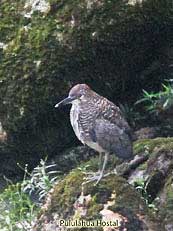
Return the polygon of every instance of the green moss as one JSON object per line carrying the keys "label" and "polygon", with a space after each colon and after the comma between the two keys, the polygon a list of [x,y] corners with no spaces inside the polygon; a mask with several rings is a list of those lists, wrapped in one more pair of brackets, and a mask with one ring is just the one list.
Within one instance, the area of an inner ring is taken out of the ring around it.
{"label": "green moss", "polygon": [[160,211],[161,220],[165,220],[166,219],[168,221],[172,221],[173,213],[173,187],[172,183],[173,181],[173,177],[171,176],[170,176],[167,181],[163,190],[165,191],[165,197],[166,199],[163,204]]}
{"label": "green moss", "polygon": [[141,170],[146,170],[147,168],[147,162],[146,160],[143,164],[139,165],[138,169]]}
{"label": "green moss", "polygon": [[[85,185],[83,191],[85,195],[91,194],[92,198],[88,212],[90,213],[87,215],[92,217],[94,213],[99,215],[99,211],[103,205],[110,199],[112,194],[115,192],[116,196],[114,205],[110,208],[115,211],[119,207],[125,207],[134,210],[139,210],[139,206],[141,203],[141,199],[138,193],[134,192],[134,188],[127,183],[125,179],[114,175],[110,175],[101,180],[101,181],[96,187],[93,182]],[[75,201],[80,194],[82,189],[82,184],[85,180],[85,172],[90,171],[96,172],[98,169],[98,157],[94,157],[89,161],[85,163],[81,164],[79,168],[72,171],[63,181],[59,183],[54,192],[51,210],[54,211],[61,211],[64,213],[68,212],[72,213],[73,209],[73,205]],[[161,149],[169,151],[173,146],[173,138],[156,138],[158,139],[137,141],[134,145],[134,149],[136,149],[136,153],[141,153],[146,150],[146,145],[148,146],[147,150],[157,156],[156,148],[160,151]],[[106,170],[115,168],[117,163],[117,159],[112,155]],[[147,161],[138,168],[146,170],[147,166]],[[157,174],[154,170],[153,175]]]}
{"label": "green moss", "polygon": [[[141,154],[146,153],[149,155],[149,159],[142,164],[138,167],[138,170],[144,170],[147,176],[148,174],[147,181],[147,191],[149,195],[150,193],[150,198],[149,202],[152,202],[155,197],[156,197],[158,193],[162,188],[164,184],[165,180],[163,179],[165,179],[164,166],[160,167],[162,163],[160,163],[161,160],[166,161],[166,164],[169,160],[171,166],[171,158],[172,158],[171,154],[173,150],[173,138],[155,138],[157,139],[152,139],[142,140],[136,141],[134,145],[134,150],[136,154]],[[166,166],[165,171],[168,171]]]}
{"label": "green moss", "polygon": [[[87,209],[86,215],[84,217],[80,217],[80,213],[76,215],[79,216],[78,219],[82,218],[88,220],[102,219],[101,212],[107,204],[107,209],[126,217],[128,221],[127,226],[130,230],[134,230],[137,226],[137,230],[141,230],[141,225],[142,223],[139,219],[138,214],[147,214],[147,209],[143,201],[140,196],[133,187],[128,184],[125,179],[122,178],[115,175],[110,175],[107,177],[103,178],[99,184],[95,186],[94,182],[83,185],[83,191],[82,188],[82,184],[84,181],[84,176],[82,172],[76,169],[66,176],[63,181],[56,185],[54,190],[51,196],[51,202],[46,211],[42,210],[39,222],[39,224],[43,224],[44,217],[51,217],[52,214],[56,214],[64,219],[74,219],[75,212],[74,203],[78,199],[82,191],[84,196],[90,195],[91,199],[87,205],[86,209]],[[74,231],[85,230],[85,228],[80,229],[75,227]],[[103,230],[98,227],[96,230]]]}
{"label": "green moss", "polygon": [[146,152],[151,153],[153,152],[155,148],[159,149],[160,150],[162,149],[164,151],[173,150],[173,138],[164,138],[160,137],[162,138],[151,139],[147,139],[136,141],[134,144],[134,153],[137,154]]}
{"label": "green moss", "polygon": [[[152,86],[159,87],[163,76],[161,68],[155,73],[151,72],[151,80],[149,84],[150,74],[137,76],[136,73],[141,73],[155,61],[158,53],[162,53],[169,40],[170,28],[172,17],[172,9],[168,1],[163,7],[161,2],[153,5],[153,0],[144,2],[145,4],[130,5],[125,1],[108,1],[102,0],[101,3],[94,1],[89,2],[76,0],[68,1],[62,1],[50,0],[50,11],[45,14],[38,12],[34,12],[31,18],[25,18],[23,14],[25,1],[2,0],[0,6],[0,25],[1,41],[8,45],[6,50],[1,49],[0,76],[0,96],[1,120],[3,128],[7,131],[10,145],[15,151],[16,162],[20,160],[24,163],[32,162],[33,166],[42,157],[48,154],[49,156],[58,155],[67,147],[72,147],[76,141],[70,127],[67,111],[55,111],[54,104],[65,96],[71,86],[79,82],[88,83],[94,89],[114,102],[126,101],[125,95],[129,96],[129,102],[134,102],[141,91],[141,86],[146,89]],[[137,90],[131,94],[132,88]],[[153,41],[157,41],[153,47]],[[164,77],[166,68],[164,66]]]}
{"label": "green moss", "polygon": [[[113,174],[103,178],[96,187],[93,182],[82,185],[85,180],[85,173],[89,171],[94,171],[98,170],[98,157],[90,158],[90,161],[83,163],[76,169],[72,171],[57,185],[56,185],[52,195],[51,203],[46,211],[41,211],[45,216],[49,216],[54,212],[61,215],[64,218],[74,218],[75,211],[74,204],[81,195],[87,196],[90,195],[91,199],[87,205],[87,212],[84,218],[87,220],[100,219],[101,217],[100,211],[107,205],[107,209],[126,217],[128,221],[127,226],[128,230],[142,230],[143,224],[143,219],[139,219],[140,215],[147,217],[147,225],[150,225],[150,221],[154,223],[159,219],[162,221],[165,219],[171,220],[173,208],[172,175],[165,185],[165,202],[161,209],[159,207],[160,213],[157,209],[154,199],[163,186],[164,181],[161,177],[160,172],[154,167],[150,169],[150,174],[151,179],[147,178],[150,182],[145,190],[149,190],[149,185],[151,186],[153,199],[150,197],[148,191],[145,191],[147,197],[145,197],[138,192],[136,190],[133,186],[129,185],[126,179]],[[173,147],[173,138],[156,138],[158,139],[137,141],[133,146],[137,149],[135,154],[143,153],[146,149],[149,154],[149,161],[147,161],[140,167],[147,171],[149,167],[149,162],[158,157],[166,152],[170,152]],[[113,162],[114,156],[111,156],[111,160],[108,166],[108,172],[117,165],[116,158]],[[148,205],[153,209],[149,209],[147,204],[151,198],[153,203]],[[81,218],[79,213],[79,219]]]}
{"label": "green moss", "polygon": [[83,175],[81,171],[79,170],[74,170],[62,181],[57,185],[52,196],[52,199],[51,212],[58,211],[58,213],[62,213],[66,215],[70,213],[72,213],[73,207],[73,205],[75,201],[80,194],[81,190],[81,186],[83,181]]}
{"label": "green moss", "polygon": [[157,208],[157,212],[155,216],[160,227],[160,230],[165,230],[166,227],[172,227],[173,208],[173,185],[172,187],[173,178],[171,174],[167,179],[164,186],[161,191],[158,198],[154,202],[154,203]]}
{"label": "green moss", "polygon": [[15,38],[20,27],[25,23],[25,19],[22,17],[21,16],[21,10],[22,10],[24,5],[24,1],[22,0],[18,1],[14,1],[10,0],[9,1],[5,0],[2,0],[0,6],[0,13],[1,11],[0,20],[0,25],[1,41],[2,43],[2,41],[6,43],[10,41],[14,38]]}
{"label": "green moss", "polygon": [[102,216],[98,213],[103,209],[103,205],[98,203],[97,199],[97,195],[93,196],[92,196],[91,200],[88,206],[87,216],[87,220],[91,220],[98,219]]}
{"label": "green moss", "polygon": [[[66,176],[64,180],[59,183],[56,187],[52,195],[52,199],[51,204],[47,212],[48,214],[54,212],[58,212],[58,214],[63,214],[63,218],[64,217],[71,215],[71,217],[74,212],[74,206],[73,208],[74,203],[80,195],[83,190],[84,195],[91,195],[91,200],[89,203],[87,213],[87,219],[92,219],[94,216],[94,219],[100,218],[99,212],[103,209],[103,205],[107,203],[108,199],[114,201],[113,205],[109,207],[113,211],[117,211],[117,208],[126,208],[135,212],[140,211],[141,205],[144,209],[145,206],[138,193],[134,189],[134,188],[127,183],[125,179],[114,175],[111,175],[102,179],[98,185],[94,186],[94,182],[89,183],[84,185],[82,190],[82,184],[84,181],[84,174],[80,170],[76,169]],[[115,195],[115,198],[112,198],[112,195]]]}

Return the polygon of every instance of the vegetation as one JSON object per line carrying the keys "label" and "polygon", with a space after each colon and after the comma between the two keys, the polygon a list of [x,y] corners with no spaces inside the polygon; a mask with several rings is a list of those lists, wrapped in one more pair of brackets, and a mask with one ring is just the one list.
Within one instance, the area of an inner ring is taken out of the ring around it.
{"label": "vegetation", "polygon": [[147,186],[145,181],[140,179],[138,179],[134,182],[134,186],[136,190],[140,193],[142,198],[143,198],[145,202],[148,206],[150,208],[156,211],[158,211],[157,207],[153,204],[151,200],[151,196],[148,194],[147,190]]}
{"label": "vegetation", "polygon": [[166,111],[173,107],[173,89],[171,84],[166,84],[168,85],[162,84],[163,89],[160,91],[156,93],[150,92],[150,93],[144,90],[143,91],[143,98],[137,101],[136,104],[141,103],[147,103],[146,110],[150,112],[150,113],[154,113],[158,115],[160,113],[164,111]]}
{"label": "vegetation", "polygon": [[10,184],[4,191],[0,193],[0,229],[4,231],[10,231],[15,230],[17,231],[22,230],[22,231],[26,230],[30,230],[31,226],[32,226],[37,214],[38,208],[35,203],[32,202],[29,196],[23,190],[23,186],[19,183],[15,184]]}
{"label": "vegetation", "polygon": [[[51,200],[47,207],[40,212],[48,217],[51,213],[53,216],[53,222],[57,223],[56,222],[57,217],[62,217],[66,219],[73,219],[76,215],[78,219],[82,218],[80,211],[81,209],[85,208],[85,200],[82,196],[88,196],[89,199],[87,209],[87,216],[85,217],[87,220],[100,219],[101,217],[100,211],[102,211],[105,203],[105,206],[108,202],[108,208],[113,211],[119,213],[117,212],[123,211],[124,207],[126,210],[126,216],[131,220],[137,220],[136,213],[139,212],[141,207],[145,212],[146,208],[144,203],[137,192],[130,186],[126,183],[125,179],[111,175],[102,180],[100,184],[94,187],[92,182],[83,186],[83,190],[81,186],[84,181],[84,174],[78,169],[76,169],[69,174],[68,174],[58,186],[54,188],[51,198]],[[40,230],[45,227],[43,215],[38,224],[37,230]],[[79,210],[77,206],[74,212],[74,205],[80,197],[81,195],[81,200],[79,206]],[[136,224],[138,228],[141,226],[140,222]],[[130,228],[134,228],[132,224]],[[76,231],[81,229],[77,228]],[[98,227],[96,230],[100,230]]]}
{"label": "vegetation", "polygon": [[41,165],[39,165],[33,169],[32,173],[29,173],[26,165],[25,170],[24,179],[22,183],[23,191],[29,193],[29,195],[36,194],[38,194],[38,201],[42,201],[48,193],[57,179],[58,177],[58,172],[50,169],[53,169],[56,165],[54,164],[50,165],[46,165],[46,163],[45,161],[41,159],[40,164]]}
{"label": "vegetation", "polygon": [[[15,230],[17,231],[32,230],[36,217],[40,210],[43,200],[53,186],[58,176],[56,171],[48,170],[56,166],[54,165],[47,165],[45,161],[41,160],[39,165],[30,173],[28,171],[27,166],[23,169],[25,174],[22,182],[20,183],[14,184],[8,180],[8,185],[3,192],[0,193],[0,230],[7,231],[11,231]],[[52,175],[55,175],[56,172],[56,176],[53,177]]]}
{"label": "vegetation", "polygon": [[16,2],[3,0],[0,6],[1,16],[0,28],[1,38],[5,46],[0,53],[1,58],[0,65],[0,120],[4,129],[7,133],[10,152],[16,160],[24,164],[29,162],[31,167],[49,152],[49,156],[59,155],[65,148],[74,146],[77,142],[68,122],[68,116],[67,111],[58,111],[54,109],[54,104],[64,96],[72,85],[79,82],[86,82],[94,89],[114,102],[131,105],[137,100],[143,87],[146,91],[158,90],[163,77],[170,79],[169,63],[172,59],[166,58],[168,46],[172,40],[172,0],[161,1],[148,0],[141,3],[131,4],[126,0],[108,1],[81,1],[77,0],[67,1],[50,0],[48,10],[44,12],[35,10],[29,18],[25,16],[31,12],[32,7],[25,7],[25,1],[21,0]]}
{"label": "vegetation", "polygon": [[[7,178],[22,178],[24,169],[24,177],[21,183],[9,183],[4,191],[0,192],[0,230],[29,230],[33,223],[42,203],[52,187],[59,179],[59,173],[54,170],[54,165],[47,165],[43,159],[48,154],[50,159],[56,156],[57,168],[62,174],[69,173],[55,188],[53,192],[53,206],[48,208],[47,212],[64,211],[66,216],[71,215],[74,208],[74,203],[79,194],[79,189],[83,180],[84,172],[89,169],[93,170],[97,169],[97,157],[82,165],[77,166],[90,158],[89,154],[78,149],[73,149],[78,143],[71,129],[68,116],[68,108],[58,111],[53,106],[65,96],[72,85],[83,82],[88,84],[99,93],[119,105],[130,125],[136,130],[140,127],[145,126],[161,125],[166,122],[168,126],[172,127],[173,88],[171,83],[172,75],[172,67],[173,7],[172,0],[144,0],[140,1],[126,0],[69,0],[46,0],[44,10],[40,8],[40,1],[34,6],[31,1],[21,0],[1,0],[0,9],[0,151],[1,164],[0,176],[6,174]],[[137,218],[139,204],[147,210],[146,204],[163,207],[168,213],[161,209],[158,213],[161,220],[169,221],[172,217],[172,179],[169,175],[170,170],[160,169],[163,161],[164,167],[169,166],[172,156],[173,143],[172,138],[156,138],[158,139],[137,141],[134,145],[134,154],[148,153],[150,160],[140,165],[137,170],[140,174],[149,172],[151,177],[147,182],[141,177],[136,184],[138,192],[128,185],[126,180],[120,177],[111,176],[100,185],[95,188],[90,184],[85,192],[92,195],[88,218],[95,216],[100,218],[99,212],[105,198],[110,200],[110,195],[116,193],[115,204],[111,208],[114,212],[121,211],[124,216],[128,213],[128,220],[134,222],[140,231],[144,221]],[[159,192],[166,199],[164,205],[160,199],[158,206],[155,200]],[[110,169],[114,169],[114,161],[110,160]],[[139,100],[142,89],[145,89],[143,98]],[[5,133],[5,138],[1,138],[1,130]],[[168,83],[162,84],[164,79],[168,79]],[[129,229],[134,230],[129,221]],[[170,136],[173,132],[165,135]],[[165,185],[160,184],[165,181]],[[129,211],[134,213],[129,215]],[[133,105],[138,100],[137,104]]]}

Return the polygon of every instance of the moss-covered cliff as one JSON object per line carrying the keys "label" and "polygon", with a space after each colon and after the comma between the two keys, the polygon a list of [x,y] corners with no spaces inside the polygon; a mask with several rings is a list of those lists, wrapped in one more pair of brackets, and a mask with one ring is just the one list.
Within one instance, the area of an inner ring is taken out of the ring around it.
{"label": "moss-covered cliff", "polygon": [[[89,220],[91,221],[99,219],[103,221],[108,220],[114,220],[118,219],[120,227],[112,230],[124,230],[133,231],[135,230],[142,231],[146,230],[151,231],[169,231],[173,225],[171,217],[173,209],[172,196],[173,147],[173,138],[157,138],[153,140],[143,140],[137,141],[134,145],[134,153],[139,156],[146,154],[148,158],[139,164],[134,168],[132,168],[128,175],[125,176],[126,178],[113,174],[104,177],[98,185],[94,185],[94,183],[83,184],[85,181],[86,173],[91,170],[95,171],[96,163],[95,159],[92,159],[80,167],[73,170],[65,177],[55,185],[53,189],[48,196],[36,223],[34,230],[50,231],[55,230],[68,230],[68,228],[59,226],[59,219],[72,220]],[[110,161],[107,171],[108,171],[117,165],[116,162]],[[92,230],[111,230],[103,227],[96,227]],[[87,228],[78,227],[71,230],[87,230]],[[83,167],[86,165],[88,166],[88,171]]]}
{"label": "moss-covered cliff", "polygon": [[70,87],[75,83],[86,82],[94,89],[115,102],[134,102],[140,93],[142,88],[149,89],[157,89],[160,85],[160,80],[169,76],[169,65],[171,56],[168,56],[167,50],[171,46],[172,38],[172,2],[168,0],[164,1],[147,0],[136,4],[126,1],[93,1],[85,0],[59,1],[55,0],[45,1],[12,1],[2,0],[0,6],[0,31],[1,35],[0,42],[0,122],[7,133],[7,139],[9,158],[22,163],[30,163],[34,165],[42,156],[60,154],[64,148],[74,146],[76,140],[70,127],[67,111],[55,111],[54,104],[66,95]]}

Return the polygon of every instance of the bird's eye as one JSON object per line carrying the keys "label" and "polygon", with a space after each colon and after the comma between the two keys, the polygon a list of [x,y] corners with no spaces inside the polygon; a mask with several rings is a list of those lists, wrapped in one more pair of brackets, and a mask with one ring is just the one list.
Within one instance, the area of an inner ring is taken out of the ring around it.
{"label": "bird's eye", "polygon": [[80,98],[81,100],[84,99],[84,95],[81,95]]}

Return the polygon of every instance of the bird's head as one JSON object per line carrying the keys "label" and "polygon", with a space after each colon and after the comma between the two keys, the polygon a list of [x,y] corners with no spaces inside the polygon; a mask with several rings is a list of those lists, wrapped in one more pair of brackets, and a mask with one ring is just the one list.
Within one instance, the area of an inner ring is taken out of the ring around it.
{"label": "bird's head", "polygon": [[83,98],[87,95],[88,95],[91,90],[89,86],[85,84],[78,84],[74,86],[70,91],[68,97],[56,104],[55,107],[57,107],[68,104],[72,103],[76,100],[82,100],[82,98]]}

